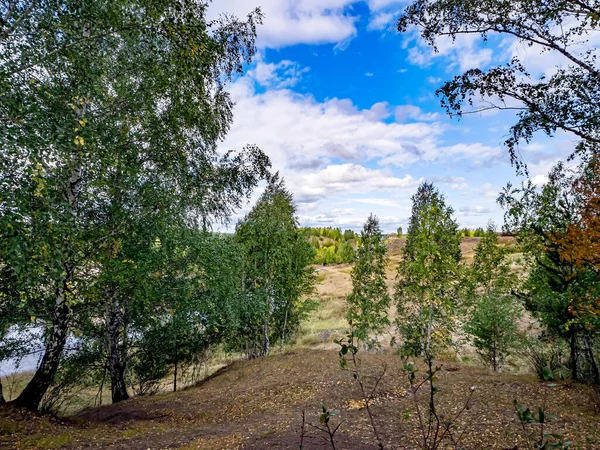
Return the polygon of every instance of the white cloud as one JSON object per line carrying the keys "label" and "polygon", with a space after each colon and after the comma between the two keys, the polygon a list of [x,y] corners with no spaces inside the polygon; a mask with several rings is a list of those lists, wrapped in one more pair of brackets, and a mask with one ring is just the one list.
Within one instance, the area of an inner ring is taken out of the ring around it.
{"label": "white cloud", "polygon": [[291,173],[287,178],[293,187],[293,191],[300,202],[307,200],[322,198],[341,193],[357,193],[385,191],[414,190],[422,180],[416,180],[409,175],[399,178],[386,171],[371,169],[358,164],[340,164],[336,165],[330,165],[319,171],[300,175]]}
{"label": "white cloud", "polygon": [[368,0],[368,5],[371,11],[377,11],[391,6],[395,6],[397,7],[403,4],[407,4],[409,0]]}
{"label": "white cloud", "polygon": [[542,186],[547,183],[548,183],[549,179],[547,175],[544,175],[540,174],[530,178],[531,182],[535,185],[538,186]]}
{"label": "white cloud", "polygon": [[398,18],[398,14],[394,12],[380,12],[371,16],[369,23],[367,27],[368,30],[383,30],[390,27],[394,21]]}
{"label": "white cloud", "polygon": [[432,112],[426,113],[422,111],[420,107],[412,105],[402,105],[396,107],[395,112],[395,118],[397,122],[404,122],[408,119],[413,119],[419,121],[426,121],[426,122],[438,120],[440,119],[440,114],[436,112]]}
{"label": "white cloud", "polygon": [[[569,65],[574,65],[571,61],[557,51],[548,49],[536,44],[531,46],[527,43],[520,42],[515,38],[504,38],[499,47],[506,49],[501,55],[506,61],[516,56],[524,65],[530,74],[535,78],[544,75],[547,77],[554,75],[560,68],[564,68]],[[570,40],[566,50],[572,53],[579,58],[585,58],[586,53],[590,51],[597,56],[600,56],[600,29],[597,28],[593,29],[589,29],[587,33],[576,37]],[[572,19],[563,22],[559,25],[555,25],[554,30],[550,30],[554,35],[559,36],[565,33],[569,33],[570,28],[579,26],[578,21]]]}
{"label": "white cloud", "polygon": [[452,190],[463,190],[468,188],[469,186],[464,177],[452,176],[434,176],[432,177],[428,177],[428,181],[435,183],[448,184]]}
{"label": "white cloud", "polygon": [[483,46],[478,35],[471,34],[467,35],[458,35],[454,41],[451,37],[445,36],[439,37],[436,41],[437,52],[420,37],[416,29],[413,29],[405,35],[403,46],[408,49],[408,61],[413,64],[423,67],[428,67],[438,58],[446,59],[449,63],[447,67],[448,71],[458,68],[461,72],[473,68],[483,68],[487,66],[492,62],[493,52],[491,49]]}
{"label": "white cloud", "polygon": [[310,69],[307,67],[302,68],[297,63],[287,60],[283,60],[277,63],[267,63],[263,62],[261,57],[253,69],[249,71],[248,75],[258,83],[266,87],[282,88],[295,86]]}
{"label": "white cloud", "polygon": [[[403,166],[423,159],[430,160],[440,156],[436,148],[436,137],[442,134],[447,127],[440,123],[419,122],[407,123],[388,123],[383,121],[390,115],[390,106],[384,102],[377,103],[368,109],[360,110],[348,99],[330,99],[319,103],[311,95],[302,95],[284,88],[270,88],[263,92],[256,92],[255,81],[250,74],[232,85],[230,90],[235,101],[234,122],[223,146],[227,148],[240,148],[247,143],[256,143],[269,154],[277,168],[282,168],[291,163],[328,159],[336,159],[347,162],[366,161],[381,158],[389,158],[388,163]],[[421,119],[432,118],[423,113]]]}
{"label": "white cloud", "polygon": [[459,207],[459,211],[462,215],[467,217],[488,215],[494,211],[492,208],[479,206],[464,206],[460,208]]}
{"label": "white cloud", "polygon": [[349,8],[356,0],[219,0],[213,2],[209,7],[208,14],[209,18],[215,18],[222,13],[231,13],[242,18],[255,8],[260,7],[265,17],[263,25],[258,28],[258,46],[277,48],[301,43],[310,44],[338,43],[349,40],[356,35],[356,22],[358,18]]}
{"label": "white cloud", "polygon": [[[444,117],[412,105],[391,105],[387,102],[379,102],[361,110],[348,98],[334,98],[318,101],[312,95],[295,92],[287,87],[295,83],[307,72],[291,61],[275,63],[260,61],[247,74],[233,83],[229,89],[236,104],[232,127],[220,149],[238,149],[249,143],[256,144],[270,156],[274,169],[281,172],[298,205],[303,224],[329,223],[333,226],[361,226],[370,212],[386,217],[389,222],[388,230],[394,230],[410,212],[410,197],[425,176],[432,181],[443,184],[450,196],[458,196],[463,202],[466,195],[483,205],[494,203],[494,198],[483,195],[465,173],[472,167],[495,167],[500,163],[508,167],[506,153],[503,148],[476,142],[462,143],[447,142],[448,134],[456,131]],[[339,209],[340,219],[332,222],[323,222],[332,218],[334,209]],[[474,211],[468,211],[469,215],[461,215],[466,221]]]}
{"label": "white cloud", "polygon": [[377,198],[372,197],[368,198],[358,198],[353,200],[354,202],[367,204],[372,205],[388,207],[395,208],[400,206],[399,202],[386,198]]}

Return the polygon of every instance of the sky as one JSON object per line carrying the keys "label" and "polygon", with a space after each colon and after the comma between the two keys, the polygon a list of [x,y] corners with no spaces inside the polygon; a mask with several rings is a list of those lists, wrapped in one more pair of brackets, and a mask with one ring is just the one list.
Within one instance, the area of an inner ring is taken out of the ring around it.
{"label": "sky", "polygon": [[[455,211],[455,217],[461,227],[485,227],[490,219],[501,228],[504,213],[495,200],[506,182],[520,183],[503,143],[515,118],[514,113],[494,111],[466,116],[459,120],[447,116],[434,92],[444,81],[471,68],[485,69],[505,63],[518,55],[533,74],[551,74],[561,62],[554,54],[524,45],[505,37],[493,36],[486,43],[474,35],[438,41],[438,54],[426,45],[414,30],[402,35],[393,29],[395,22],[407,2],[391,0],[215,0],[208,10],[211,19],[226,11],[241,18],[256,7],[260,7],[265,16],[263,25],[258,27],[258,55],[242,76],[235,79],[227,88],[236,104],[232,128],[221,146],[222,150],[239,149],[248,144],[256,144],[266,153],[294,196],[301,225],[360,229],[371,212],[378,216],[383,232],[395,232],[400,225],[406,231],[411,207],[411,198],[422,181],[433,181]],[[551,139],[540,134],[532,142],[520,146],[519,151],[535,184],[543,183],[550,167],[571,153],[574,143],[569,136],[559,134]],[[251,203],[235,217],[242,217]]]}

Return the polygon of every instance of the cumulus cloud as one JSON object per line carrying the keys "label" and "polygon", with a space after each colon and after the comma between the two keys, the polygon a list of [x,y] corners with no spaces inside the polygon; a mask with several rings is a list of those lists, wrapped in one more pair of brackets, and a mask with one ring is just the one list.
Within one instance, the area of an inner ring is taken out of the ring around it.
{"label": "cumulus cloud", "polygon": [[432,177],[428,177],[428,181],[435,183],[446,184],[452,189],[457,190],[463,190],[468,188],[469,186],[464,177],[452,176],[436,176]]}
{"label": "cumulus cloud", "polygon": [[420,107],[412,105],[402,105],[396,107],[395,112],[395,117],[397,122],[403,122],[408,119],[412,119],[420,121],[432,121],[440,119],[440,114],[437,112],[430,112],[426,113],[422,111]]}
{"label": "cumulus cloud", "polygon": [[305,73],[309,72],[310,68],[301,66],[295,62],[284,60],[277,63],[265,63],[261,58],[249,72],[249,76],[262,86],[274,88],[283,88],[295,86],[302,78]]}
{"label": "cumulus cloud", "polygon": [[[236,80],[229,89],[235,103],[234,122],[220,149],[238,149],[249,143],[256,144],[270,156],[274,169],[281,172],[298,205],[303,225],[323,223],[333,217],[333,209],[339,209],[340,219],[329,223],[333,226],[361,226],[370,212],[379,213],[387,222],[387,230],[394,230],[410,212],[410,197],[422,180],[423,166],[439,165],[431,180],[453,191],[466,191],[471,184],[463,175],[465,168],[488,165],[502,161],[506,155],[504,149],[477,142],[452,144],[447,142],[447,134],[456,131],[444,117],[412,105],[392,105],[387,102],[378,102],[366,108],[359,108],[352,100],[345,98],[332,98],[319,101],[309,94],[296,92],[289,87],[308,72],[293,62],[268,63],[261,60],[244,76]],[[473,187],[467,192],[484,203],[487,197],[480,196]],[[349,209],[356,210],[351,216]]]}
{"label": "cumulus cloud", "polygon": [[383,30],[390,27],[394,21],[399,16],[394,12],[380,12],[375,14],[371,17],[367,27],[367,29],[372,31],[375,30]]}
{"label": "cumulus cloud", "polygon": [[415,29],[405,35],[403,46],[408,50],[408,61],[413,64],[422,67],[428,67],[434,63],[437,59],[444,59],[449,62],[447,67],[449,71],[457,68],[461,71],[465,71],[472,68],[483,68],[487,66],[492,62],[493,56],[493,51],[482,44],[478,35],[471,34],[465,35],[458,35],[454,41],[451,37],[445,36],[439,37],[436,41],[437,52],[424,41],[419,35]]}
{"label": "cumulus cloud", "polygon": [[256,81],[249,74],[232,85],[230,89],[236,105],[234,112],[234,122],[223,146],[230,148],[240,148],[247,143],[255,143],[269,153],[278,168],[285,167],[290,159],[300,156],[310,159],[323,158],[337,159],[348,162],[388,158],[387,163],[404,166],[422,159],[432,160],[440,156],[436,146],[436,137],[441,135],[447,127],[440,123],[421,122],[403,123],[384,121],[390,114],[390,106],[384,102],[377,103],[367,109],[359,109],[351,100],[334,98],[319,103],[311,95],[299,94],[289,89],[275,88],[258,91],[255,86]]}
{"label": "cumulus cloud", "polygon": [[264,17],[263,25],[258,28],[258,46],[276,48],[302,43],[309,44],[339,43],[350,39],[356,35],[356,22],[359,17],[349,8],[356,0],[219,0],[212,3],[209,7],[208,14],[209,18],[214,18],[223,13],[232,13],[239,17],[244,17],[255,8],[260,7]]}
{"label": "cumulus cloud", "polygon": [[294,188],[294,192],[301,198],[319,199],[341,193],[359,193],[383,191],[415,190],[421,180],[417,180],[408,174],[400,178],[381,170],[371,169],[358,164],[339,164],[330,165],[319,171],[300,175],[296,174],[290,174],[287,179]]}
{"label": "cumulus cloud", "polygon": [[478,206],[464,206],[459,208],[459,212],[464,216],[468,217],[475,216],[481,216],[488,215],[493,212],[493,208]]}

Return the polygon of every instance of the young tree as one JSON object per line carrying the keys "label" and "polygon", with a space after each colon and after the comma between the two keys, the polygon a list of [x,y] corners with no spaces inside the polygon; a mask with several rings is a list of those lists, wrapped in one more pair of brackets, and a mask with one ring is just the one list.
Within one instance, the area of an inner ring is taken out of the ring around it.
{"label": "young tree", "polygon": [[500,245],[494,224],[490,222],[485,233],[475,249],[474,261],[469,271],[469,293],[474,304],[464,330],[474,338],[474,344],[480,356],[495,371],[500,371],[507,356],[517,343],[518,339],[516,320],[519,316],[520,310],[511,292],[517,285],[517,276],[511,271],[510,264],[506,259],[507,252],[505,248]]}
{"label": "young tree", "polygon": [[[20,297],[9,301],[26,301],[26,312],[46,328],[45,352],[37,372],[15,403],[35,410],[54,378],[71,327],[79,310],[85,310],[84,291],[98,273],[91,269],[99,262],[106,263],[106,254],[120,259],[119,241],[131,233],[130,223],[138,223],[158,212],[180,219],[209,218],[214,210],[229,215],[236,202],[226,205],[231,179],[247,193],[264,171],[268,159],[255,147],[240,155],[219,156],[215,145],[225,135],[232,120],[232,102],[222,87],[254,54],[255,25],[261,15],[253,14],[243,23],[229,16],[209,23],[205,17],[206,4],[191,1],[133,0],[86,2],[79,0],[60,0],[56,2],[14,2],[0,25],[0,148],[2,155],[0,166],[0,247],[12,274],[17,277]],[[117,313],[120,308],[113,298],[104,299]],[[222,168],[228,168],[229,177],[214,177]],[[120,313],[106,316],[120,322]],[[111,330],[123,330],[118,322]],[[135,220],[121,220],[131,215]]]}
{"label": "young tree", "polygon": [[508,295],[501,295],[494,292],[485,295],[477,302],[470,318],[465,326],[465,331],[473,337],[473,343],[479,355],[489,366],[494,371],[501,371],[506,358],[518,343],[518,331],[516,323],[521,311],[514,299]]}
{"label": "young tree", "polygon": [[397,327],[404,340],[405,350],[415,355],[433,356],[436,351],[449,345],[456,318],[460,280],[460,239],[457,232],[458,226],[452,217],[453,209],[446,205],[444,197],[431,183],[423,182],[412,199],[413,203],[406,244],[402,253],[402,259],[399,265],[394,297],[398,312]]}
{"label": "young tree", "polygon": [[391,301],[386,282],[387,250],[377,217],[371,214],[367,220],[361,233],[359,245],[356,252],[356,259],[351,273],[352,285],[352,291],[346,298],[348,308],[346,317],[354,331],[354,336],[368,347],[375,345],[377,336],[381,335],[389,324],[388,312]]}
{"label": "young tree", "polygon": [[[437,92],[449,114],[458,115],[490,109],[519,110],[517,123],[512,127],[506,143],[513,161],[522,169],[522,163],[517,155],[517,143],[531,139],[535,132],[542,131],[549,135],[559,130],[571,133],[580,139],[579,149],[595,154],[600,146],[600,69],[591,38],[599,23],[598,4],[596,0],[588,0],[548,2],[539,0],[521,0],[506,2],[487,0],[475,2],[448,0],[417,0],[407,7],[398,21],[398,31],[405,32],[415,25],[422,38],[435,49],[439,38],[455,38],[460,35],[479,35],[484,41],[495,34],[515,40],[535,52],[549,55],[552,60],[551,66],[559,68],[541,78],[538,73],[528,71],[527,61],[514,57],[506,65],[494,67],[486,71],[477,68],[469,70],[444,84]],[[468,110],[464,109],[472,106],[480,99],[480,104]]]}
{"label": "young tree", "polygon": [[506,294],[516,287],[517,277],[515,273],[511,271],[510,262],[506,260],[507,252],[505,247],[499,244],[499,240],[496,231],[496,226],[490,221],[485,232],[475,249],[473,263],[470,269],[470,275],[471,289],[475,295],[485,296],[494,292]]}
{"label": "young tree", "polygon": [[[291,194],[285,188],[283,181],[275,175],[254,207],[236,227],[236,238],[242,247],[245,260],[243,282],[247,301],[256,307],[251,316],[260,317],[262,324],[261,341],[259,355],[269,356],[273,328],[280,331],[275,336],[284,339],[289,332],[289,325],[296,322],[292,316],[302,312],[301,298],[312,291],[314,280],[313,270],[309,266],[314,256],[314,249],[299,230],[295,207]],[[246,338],[254,338],[259,330],[254,329],[252,334]]]}

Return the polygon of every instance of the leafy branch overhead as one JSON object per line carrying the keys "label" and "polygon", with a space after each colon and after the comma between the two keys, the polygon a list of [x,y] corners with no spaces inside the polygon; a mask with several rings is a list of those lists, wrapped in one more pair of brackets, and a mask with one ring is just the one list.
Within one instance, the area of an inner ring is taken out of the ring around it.
{"label": "leafy branch overhead", "polygon": [[454,40],[461,35],[479,35],[483,41],[499,36],[514,40],[537,51],[558,55],[559,66],[547,74],[532,73],[527,67],[527,62],[514,56],[507,64],[485,70],[480,68],[471,69],[447,82],[437,91],[443,107],[452,115],[461,115],[493,109],[517,111],[517,121],[511,128],[506,144],[513,162],[520,169],[526,169],[525,162],[520,159],[518,149],[519,142],[529,142],[538,130],[552,136],[558,130],[571,133],[579,139],[578,151],[584,154],[596,154],[600,147],[600,69],[597,63],[597,55],[591,38],[598,28],[598,11],[600,6],[597,0],[558,1],[542,2],[538,0],[494,1],[419,0],[406,7],[397,24],[399,32],[406,32],[415,27],[424,41],[435,49],[437,40],[447,37]]}

